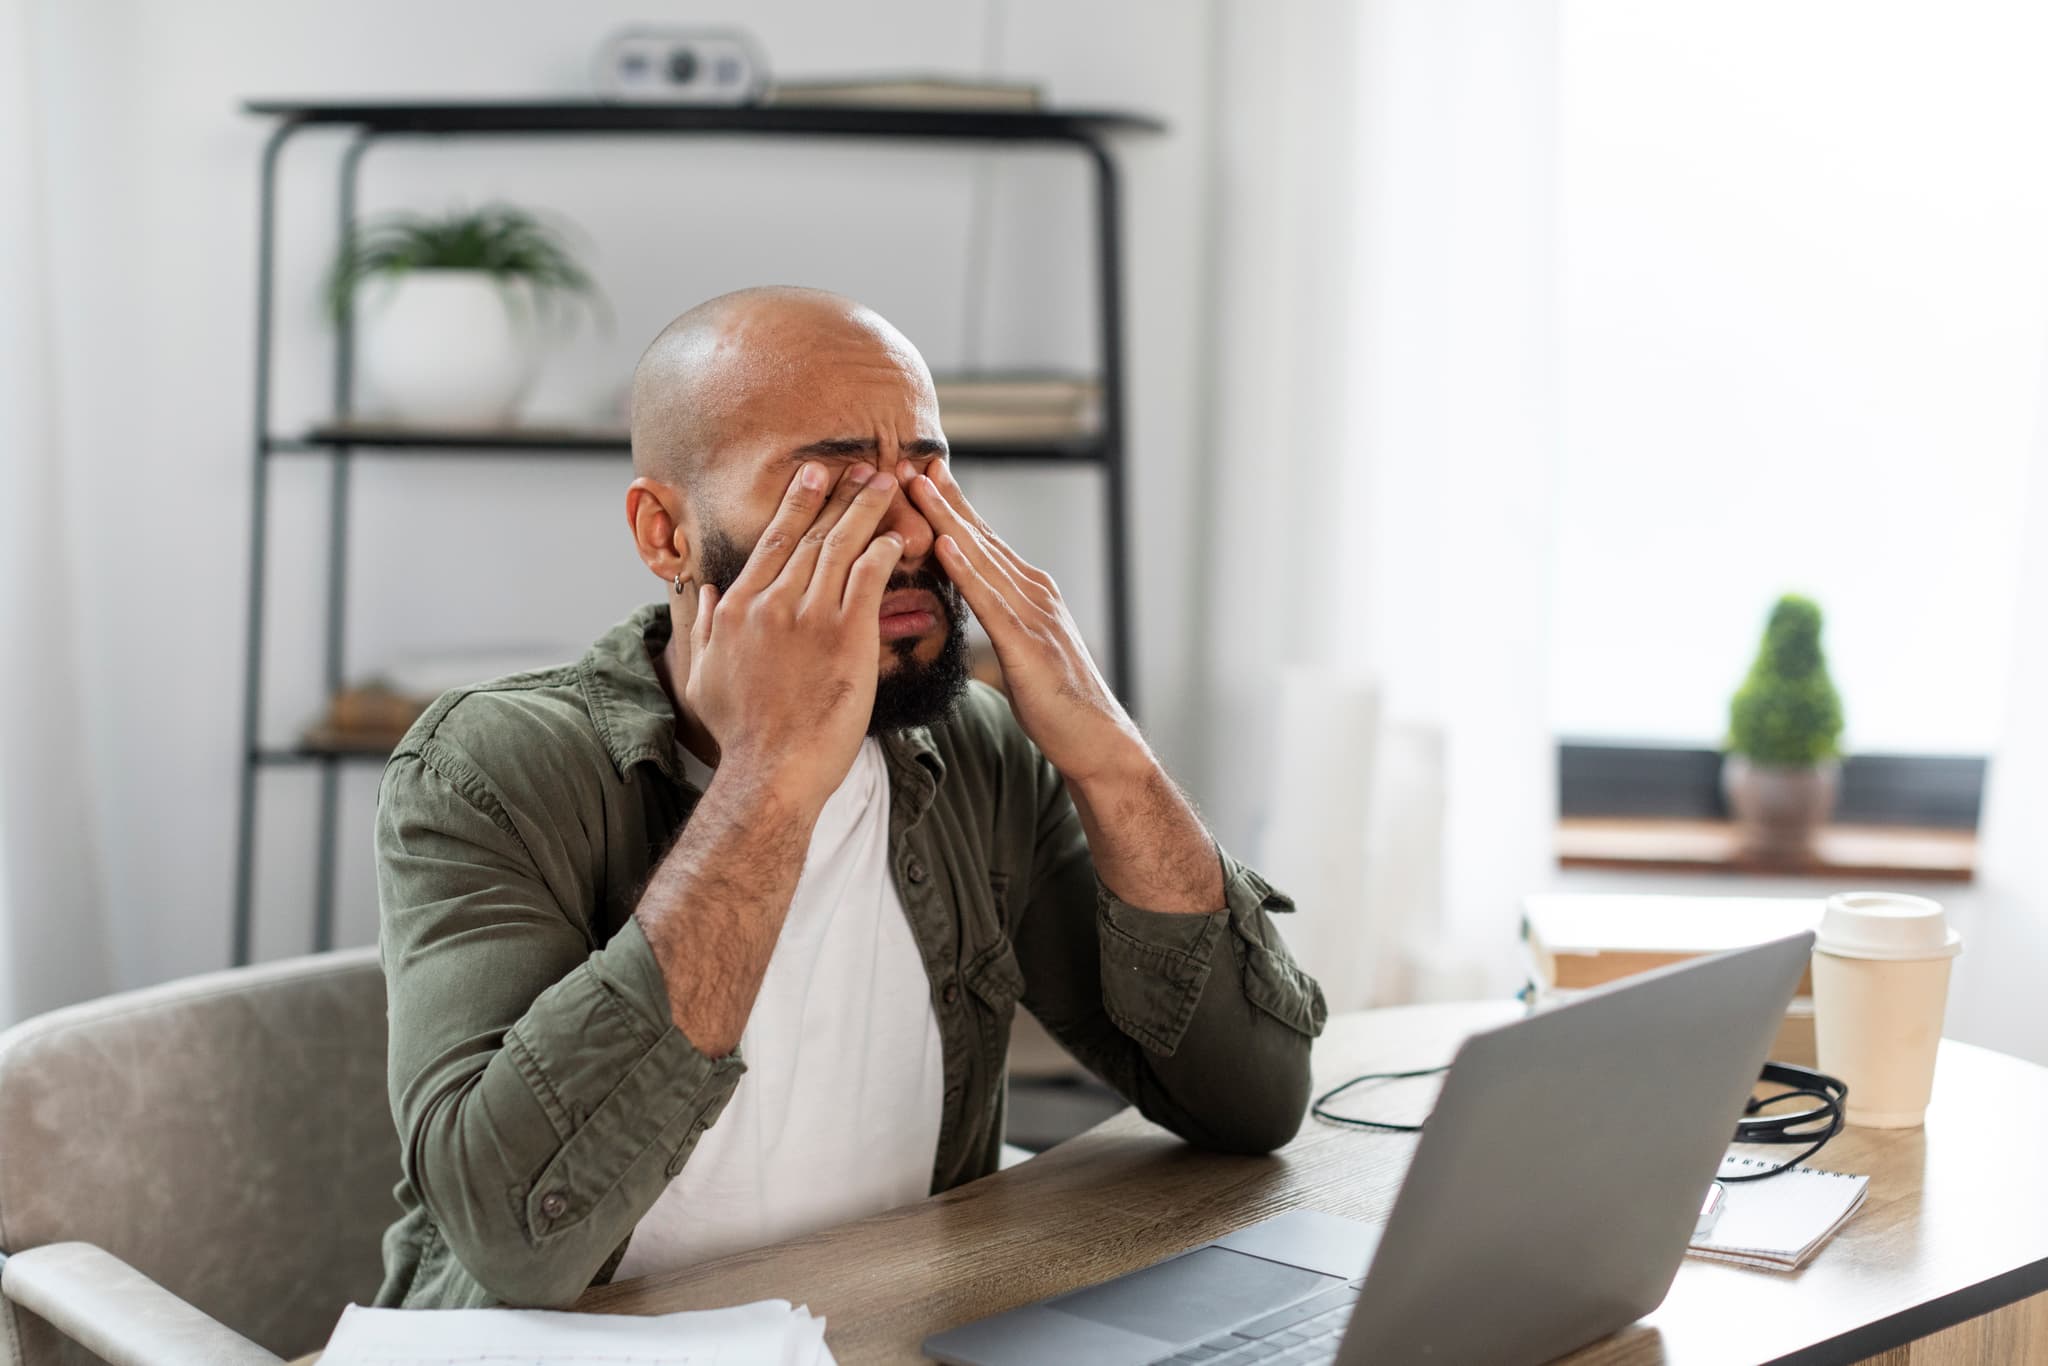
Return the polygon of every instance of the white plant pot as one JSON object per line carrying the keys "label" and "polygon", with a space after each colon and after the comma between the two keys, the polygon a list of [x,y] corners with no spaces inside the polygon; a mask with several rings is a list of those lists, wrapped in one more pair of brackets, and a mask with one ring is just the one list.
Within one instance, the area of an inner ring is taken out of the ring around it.
{"label": "white plant pot", "polygon": [[541,347],[530,294],[522,284],[502,285],[485,272],[457,269],[426,269],[366,282],[356,298],[358,370],[363,383],[362,412],[375,418],[435,427],[496,427],[514,422],[536,376]]}

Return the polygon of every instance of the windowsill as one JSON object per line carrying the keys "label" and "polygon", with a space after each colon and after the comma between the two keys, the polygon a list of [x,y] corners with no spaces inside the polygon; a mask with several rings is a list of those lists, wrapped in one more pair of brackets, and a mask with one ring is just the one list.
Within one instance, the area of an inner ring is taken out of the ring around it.
{"label": "windowsill", "polygon": [[1968,882],[1974,879],[1977,843],[1974,831],[1897,826],[1829,826],[1819,834],[1815,858],[1803,862],[1756,859],[1740,850],[1733,824],[1727,821],[1612,817],[1566,817],[1558,821],[1556,843],[1559,867],[1676,873],[1727,873],[1907,881]]}

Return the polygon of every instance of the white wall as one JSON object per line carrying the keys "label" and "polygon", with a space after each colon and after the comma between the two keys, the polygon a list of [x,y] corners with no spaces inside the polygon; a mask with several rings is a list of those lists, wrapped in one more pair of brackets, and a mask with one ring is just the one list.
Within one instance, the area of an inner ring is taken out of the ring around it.
{"label": "white wall", "polygon": [[[1056,102],[1149,110],[1174,131],[1124,147],[1139,661],[1149,729],[1172,765],[1184,768],[1192,742],[1186,715],[1198,439],[1192,393],[1201,311],[1204,103],[1211,7],[1172,0],[833,4],[772,0],[736,8],[705,3],[221,3],[179,7],[128,0],[50,0],[41,6],[42,57],[59,97],[52,124],[65,469],[59,505],[86,642],[84,693],[102,828],[116,986],[169,978],[224,963],[229,929],[245,585],[258,123],[236,112],[241,97],[578,94],[599,38],[623,22],[746,23],[783,74],[985,70],[1046,81]],[[1093,365],[1088,185],[1077,157],[1045,151],[998,158],[920,148],[643,139],[613,143],[395,143],[371,152],[362,184],[364,212],[503,197],[559,211],[587,229],[618,326],[607,336],[583,332],[550,370],[536,407],[584,417],[615,399],[643,342],[674,313],[708,294],[764,279],[820,284],[860,296],[899,323],[935,365]],[[352,672],[421,650],[528,641],[580,646],[660,589],[632,554],[622,521],[624,465],[360,462],[348,623]],[[267,736],[287,738],[318,709],[324,461],[296,458],[275,464]],[[315,294],[331,245],[336,137],[316,133],[290,154],[281,222],[276,429],[287,432],[323,411],[329,350]],[[1099,551],[1091,478],[982,472],[969,488],[1066,586],[1084,625],[1100,636]],[[265,777],[260,804],[259,958],[301,952],[310,941],[311,771]],[[341,942],[368,942],[376,926],[369,830],[376,766],[351,767],[343,798]],[[986,279],[972,280],[967,246],[977,185],[985,185],[991,214]]]}

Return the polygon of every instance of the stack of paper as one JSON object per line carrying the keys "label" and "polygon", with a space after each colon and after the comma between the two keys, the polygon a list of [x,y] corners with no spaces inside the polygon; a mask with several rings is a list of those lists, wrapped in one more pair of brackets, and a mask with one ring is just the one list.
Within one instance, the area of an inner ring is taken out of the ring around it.
{"label": "stack of paper", "polygon": [[823,1339],[825,1321],[781,1299],[716,1310],[641,1316],[507,1309],[443,1310],[368,1309],[350,1304],[320,1358],[321,1366],[551,1366],[557,1363],[615,1366],[835,1366]]}
{"label": "stack of paper", "polygon": [[[1694,1256],[1787,1272],[1803,1266],[1844,1224],[1864,1200],[1870,1178],[1799,1167],[1759,1181],[1728,1183],[1721,1213],[1704,1234],[1695,1236],[1687,1250]],[[1774,1163],[1730,1155],[1721,1168],[1722,1177],[1743,1175]]]}

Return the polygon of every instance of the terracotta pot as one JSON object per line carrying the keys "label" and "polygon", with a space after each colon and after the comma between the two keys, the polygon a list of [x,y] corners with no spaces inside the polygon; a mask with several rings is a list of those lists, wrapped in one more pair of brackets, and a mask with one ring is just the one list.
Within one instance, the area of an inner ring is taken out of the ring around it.
{"label": "terracotta pot", "polygon": [[1756,763],[1741,754],[1727,755],[1722,770],[1722,788],[1745,852],[1753,857],[1800,862],[1814,858],[1814,838],[1833,813],[1839,790],[1840,761],[1830,760],[1814,765],[1777,765]]}

